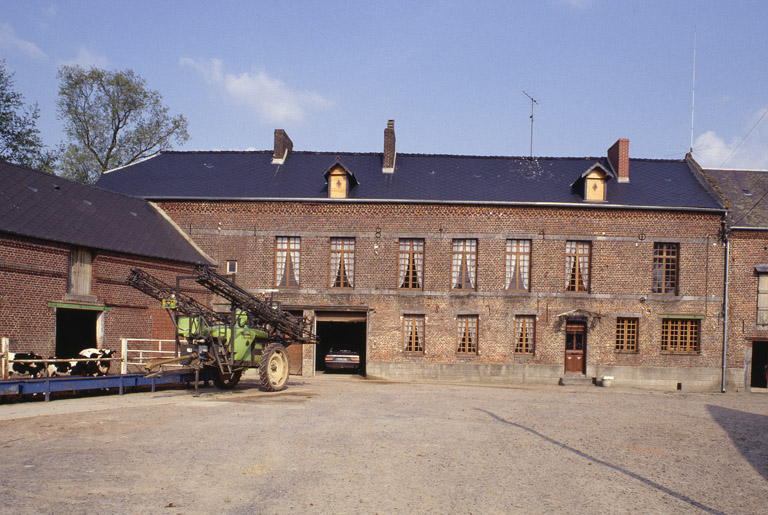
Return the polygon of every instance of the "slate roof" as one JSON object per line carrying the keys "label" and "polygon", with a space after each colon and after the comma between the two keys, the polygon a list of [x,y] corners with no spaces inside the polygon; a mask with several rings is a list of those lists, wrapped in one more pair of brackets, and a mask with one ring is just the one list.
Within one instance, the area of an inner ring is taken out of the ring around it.
{"label": "slate roof", "polygon": [[723,196],[727,199],[730,211],[728,216],[729,224],[738,228],[768,228],[768,197],[768,171],[744,170],[705,169],[704,173],[711,178]]}
{"label": "slate roof", "polygon": [[0,161],[0,232],[86,247],[143,256],[196,264],[208,263],[207,259],[188,241],[181,232],[147,201],[104,190],[93,186],[84,185],[42,172]]}
{"label": "slate roof", "polygon": [[140,162],[105,173],[96,185],[105,189],[149,199],[182,200],[328,200],[327,185],[323,175],[338,157],[358,183],[349,192],[348,199],[339,201],[484,203],[503,204],[588,205],[592,207],[625,207],[723,210],[719,201],[704,188],[684,160],[631,159],[629,167],[630,183],[620,183],[612,178],[607,185],[607,203],[584,202],[580,192],[571,187],[585,171],[597,163],[610,170],[607,158],[536,158],[398,154],[394,174],[382,173],[382,153],[290,152],[283,165],[271,165],[272,151],[249,151],[188,152],[166,151]]}

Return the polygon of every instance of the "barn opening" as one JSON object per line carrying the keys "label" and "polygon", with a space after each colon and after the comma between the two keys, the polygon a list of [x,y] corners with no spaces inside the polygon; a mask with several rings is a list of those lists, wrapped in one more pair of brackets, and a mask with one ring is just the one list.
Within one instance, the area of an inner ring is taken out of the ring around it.
{"label": "barn opening", "polygon": [[316,371],[327,371],[325,359],[329,352],[342,350],[349,351],[359,356],[359,367],[355,369],[333,369],[333,372],[365,375],[367,326],[367,317],[365,312],[318,313],[316,315],[316,331],[321,343],[317,344],[315,367]]}
{"label": "barn opening", "polygon": [[97,328],[98,318],[102,312],[96,310],[56,308],[56,357],[63,358],[72,358],[77,356],[79,351],[85,348],[97,348]]}
{"label": "barn opening", "polygon": [[768,373],[768,341],[755,341],[753,344],[752,354],[751,387],[756,388],[767,388],[766,373]]}

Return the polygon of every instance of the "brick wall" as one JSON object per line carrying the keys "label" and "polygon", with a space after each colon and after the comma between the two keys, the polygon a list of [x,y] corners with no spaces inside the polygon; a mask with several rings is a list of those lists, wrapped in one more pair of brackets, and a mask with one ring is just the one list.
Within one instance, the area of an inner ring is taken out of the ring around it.
{"label": "brick wall", "polygon": [[[717,367],[721,365],[723,268],[724,248],[717,238],[720,221],[719,214],[629,210],[354,203],[346,202],[165,202],[161,206],[209,254],[223,265],[226,260],[238,260],[238,283],[257,292],[275,288],[275,237],[301,236],[301,286],[297,289],[282,289],[274,296],[286,305],[311,307],[319,311],[330,306],[369,307],[368,362],[463,363],[527,363],[562,366],[564,359],[564,334],[561,313],[580,308],[600,315],[589,320],[587,361],[590,366],[599,364],[635,367]],[[661,315],[693,315],[702,317],[700,353],[690,355],[663,354],[660,350]],[[679,243],[680,254],[679,296],[651,294],[653,249],[654,242]],[[531,293],[505,292],[505,239],[520,238],[532,240]],[[565,243],[568,239],[592,242],[592,283],[590,294],[565,293]],[[477,292],[451,291],[451,243],[454,238],[477,238]],[[424,291],[398,290],[398,238],[424,238]],[[329,237],[355,237],[355,284],[352,290],[329,289]],[[402,313],[422,313],[426,315],[426,350],[421,356],[402,352]],[[473,314],[479,315],[479,353],[467,358],[456,354],[456,315]],[[616,315],[640,318],[640,352],[622,355],[614,351]],[[537,315],[535,355],[517,355],[513,353],[514,314]]]}
{"label": "brick wall", "polygon": [[[67,289],[70,247],[62,244],[4,235],[0,238],[0,336],[10,338],[11,352],[31,351],[46,357],[55,355],[56,308],[48,303],[76,304],[85,302],[67,297]],[[123,255],[102,251],[95,251],[93,261],[92,294],[95,300],[85,303],[110,308],[103,312],[103,347],[119,350],[121,337],[174,339],[173,326],[168,316],[155,300],[125,284],[131,267],[138,266],[173,286],[177,275],[191,273],[191,266],[160,260]]]}

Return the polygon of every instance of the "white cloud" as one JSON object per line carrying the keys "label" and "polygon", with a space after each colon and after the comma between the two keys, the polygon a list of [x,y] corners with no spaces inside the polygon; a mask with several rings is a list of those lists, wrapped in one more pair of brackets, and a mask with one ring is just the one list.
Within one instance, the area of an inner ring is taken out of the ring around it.
{"label": "white cloud", "polygon": [[75,66],[79,66],[85,68],[89,68],[93,66],[103,68],[107,67],[109,61],[106,56],[102,56],[94,54],[84,47],[80,47],[77,56],[71,59],[59,62],[60,65]]}
{"label": "white cloud", "polygon": [[0,50],[7,51],[19,51],[31,58],[36,59],[44,59],[48,56],[35,44],[21,39],[16,36],[13,27],[8,23],[2,23],[0,26]]}
{"label": "white cloud", "polygon": [[217,59],[206,61],[182,57],[179,62],[180,66],[192,68],[200,73],[208,82],[225,92],[228,97],[239,104],[247,106],[254,110],[264,122],[273,123],[302,122],[308,111],[330,108],[333,103],[318,93],[310,91],[296,91],[277,78],[270,77],[266,72],[233,74],[224,72],[221,61]]}
{"label": "white cloud", "polygon": [[755,114],[745,131],[745,136],[732,137],[728,142],[714,131],[708,131],[698,136],[694,142],[694,157],[701,166],[705,168],[756,169],[768,169],[768,114],[768,110],[762,109]]}

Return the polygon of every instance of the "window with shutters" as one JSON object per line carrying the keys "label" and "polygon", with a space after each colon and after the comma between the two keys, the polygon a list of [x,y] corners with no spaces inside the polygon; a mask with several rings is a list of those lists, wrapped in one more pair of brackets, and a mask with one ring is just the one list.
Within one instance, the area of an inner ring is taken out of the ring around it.
{"label": "window with shutters", "polygon": [[452,247],[453,251],[452,266],[452,288],[469,290],[476,289],[477,239],[454,239]]}
{"label": "window with shutters", "polygon": [[657,293],[671,295],[677,295],[678,285],[678,261],[679,251],[678,244],[674,243],[654,243],[653,259],[653,278],[652,293]]}
{"label": "window with shutters", "polygon": [[92,271],[92,254],[90,250],[81,247],[73,248],[70,253],[68,294],[76,296],[91,296]]}
{"label": "window with shutters", "polygon": [[399,239],[399,271],[398,282],[399,288],[410,289],[423,289],[423,273],[424,243],[424,239]]}
{"label": "window with shutters", "polygon": [[404,352],[424,353],[424,341],[425,315],[421,314],[407,314],[403,316],[403,332]]}
{"label": "window with shutters", "polygon": [[354,284],[354,264],[355,238],[331,238],[330,245],[331,250],[330,255],[330,288],[353,288]]}
{"label": "window with shutters", "polygon": [[476,354],[478,346],[478,315],[459,315],[457,318],[457,353],[462,354]]}
{"label": "window with shutters", "polygon": [[566,291],[581,292],[589,292],[590,282],[590,269],[591,247],[590,242],[574,241],[566,241]]}
{"label": "window with shutters", "polygon": [[757,324],[763,326],[768,325],[768,274],[758,274],[757,315]]}
{"label": "window with shutters", "polygon": [[530,354],[534,354],[535,332],[535,316],[531,315],[519,315],[515,317],[515,353]]}
{"label": "window with shutters", "polygon": [[695,353],[699,351],[700,328],[700,319],[671,318],[664,318],[662,321],[661,352],[680,353]]}
{"label": "window with shutters", "polygon": [[638,318],[617,317],[615,349],[618,352],[638,352]]}
{"label": "window with shutters", "polygon": [[516,291],[529,291],[530,260],[531,250],[531,240],[526,240],[508,239],[506,242],[506,289]]}
{"label": "window with shutters", "polygon": [[293,288],[299,287],[300,283],[300,237],[276,237],[275,273],[276,287]]}

